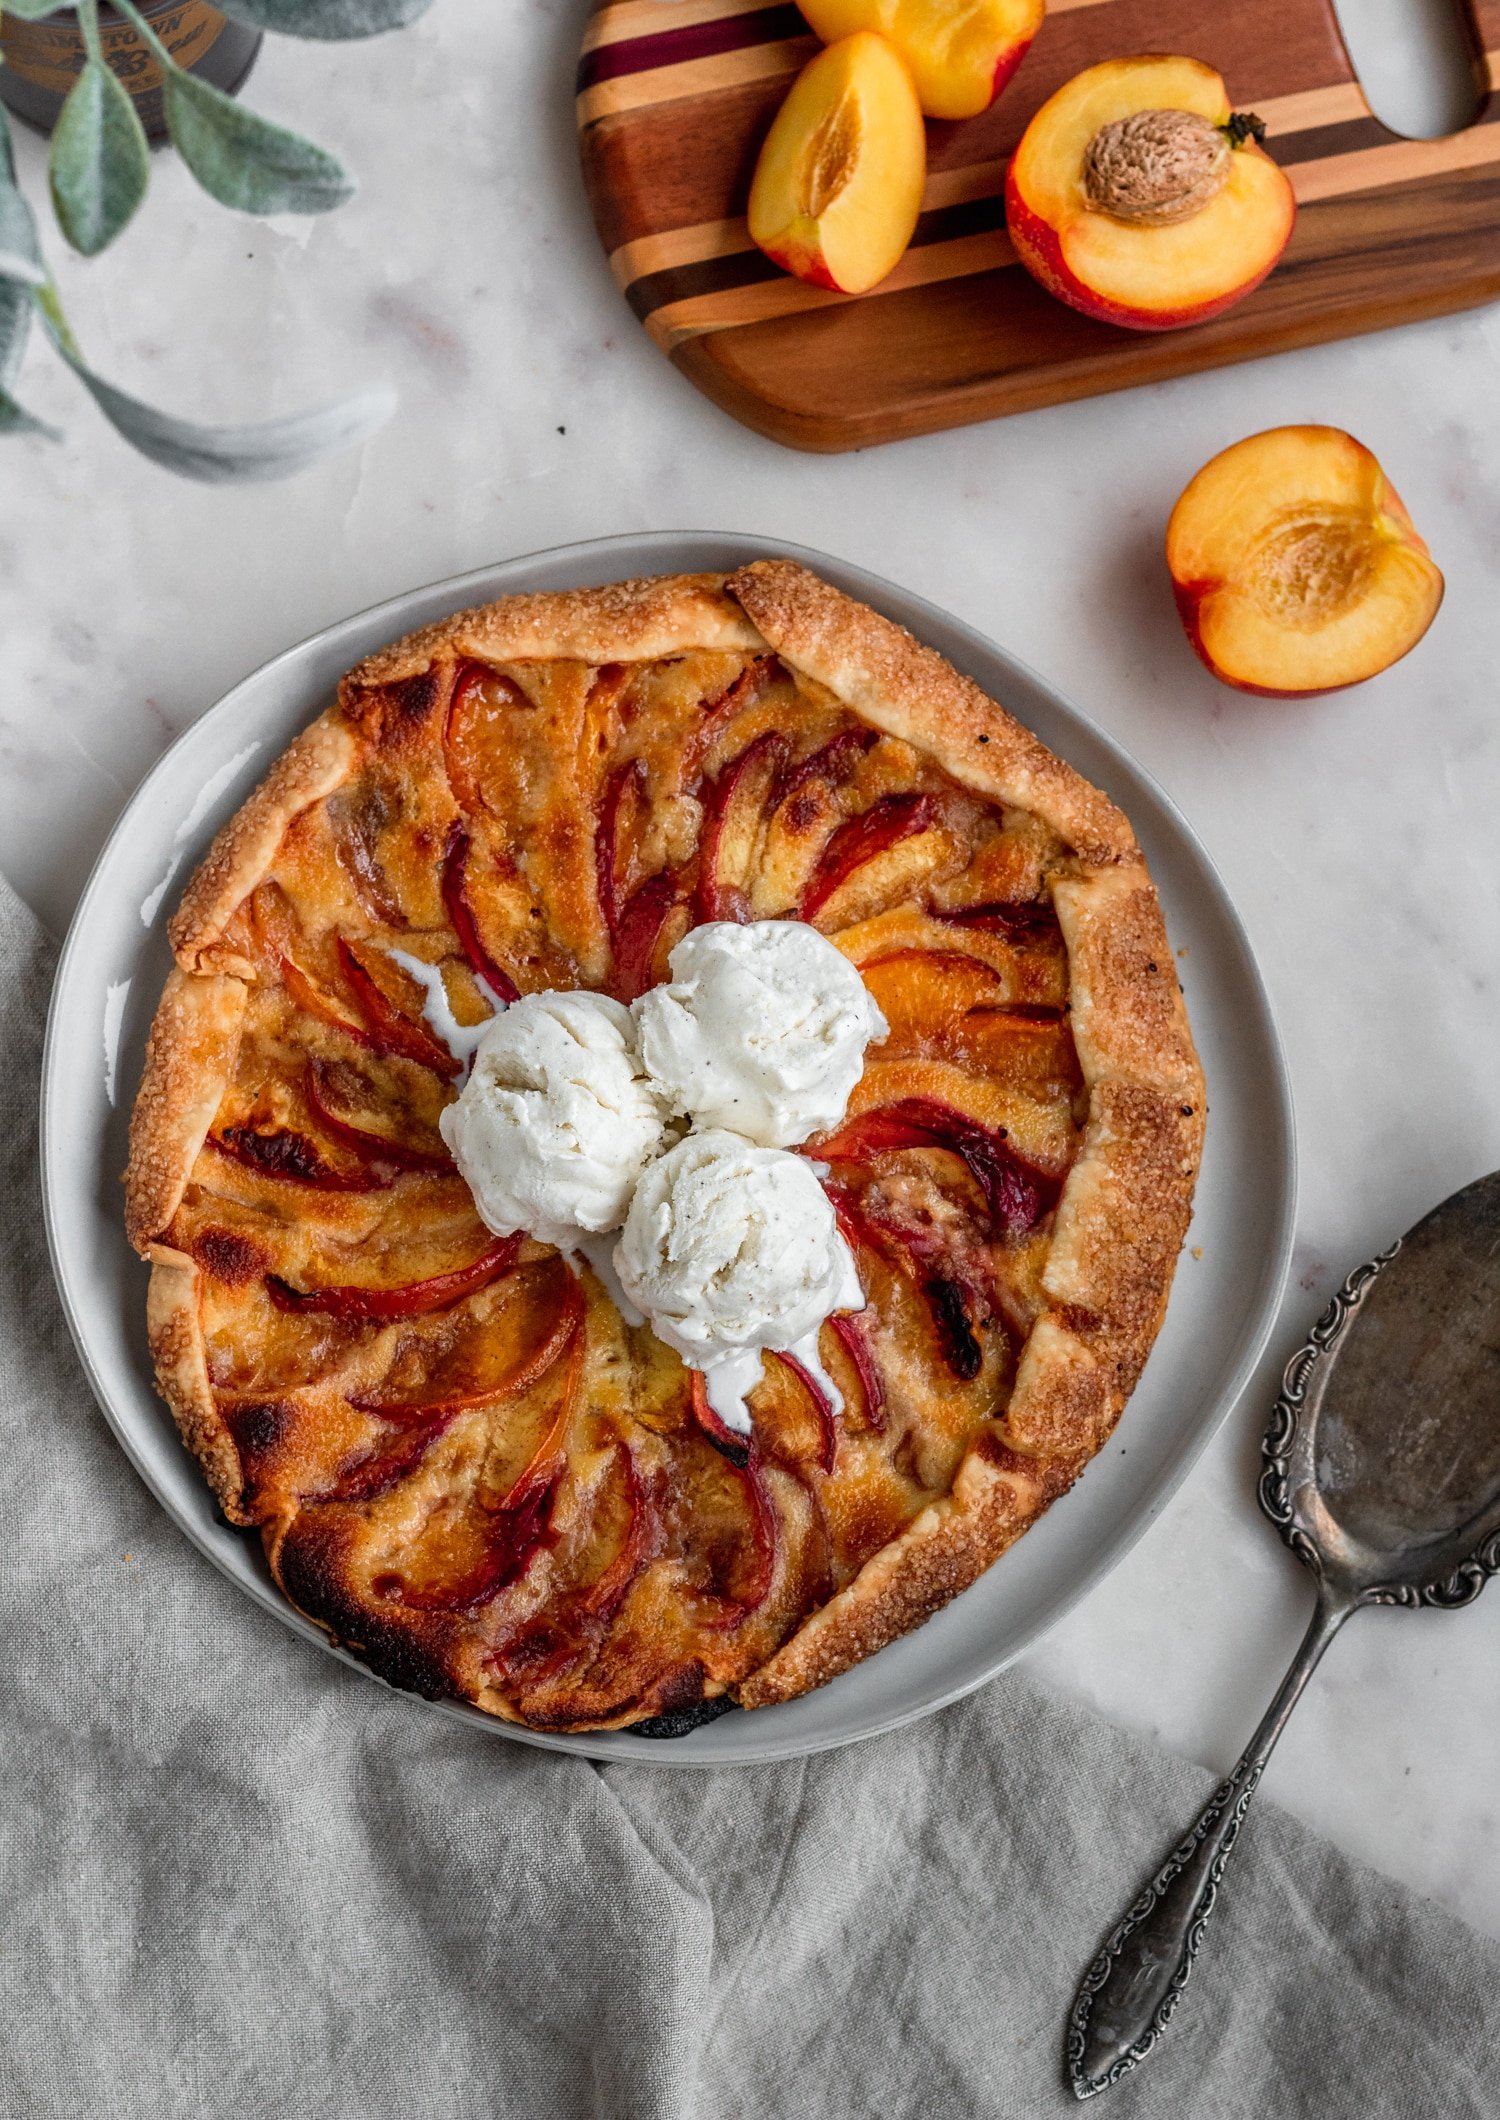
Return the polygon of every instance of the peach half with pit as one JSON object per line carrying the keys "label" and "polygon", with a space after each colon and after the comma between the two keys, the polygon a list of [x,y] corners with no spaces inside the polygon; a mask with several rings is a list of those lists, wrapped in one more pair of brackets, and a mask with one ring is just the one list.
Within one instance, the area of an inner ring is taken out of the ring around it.
{"label": "peach half with pit", "polygon": [[991,105],[1012,76],[1043,21],[1046,0],[801,0],[802,12],[817,35],[827,44],[864,29],[885,37],[909,67],[924,114],[938,119],[959,120],[977,116]]}
{"label": "peach half with pit", "polygon": [[1279,427],[1244,439],[1215,456],[1191,481],[1172,510],[1165,546],[1179,612],[1194,650],[1215,676],[1240,690],[1272,696],[1306,695],[1342,688],[1374,676],[1406,654],[1424,636],[1443,599],[1444,579],[1375,456],[1347,432],[1327,425]]}
{"label": "peach half with pit", "polygon": [[859,31],[826,47],[802,71],[772,124],[756,165],[748,203],[751,239],[775,262],[811,284],[848,293],[866,292],[889,274],[909,245],[920,210],[926,170],[925,130],[917,93],[906,65],[889,43],[870,31]]}
{"label": "peach half with pit", "polygon": [[1160,330],[1199,323],[1237,303],[1266,277],[1286,249],[1295,219],[1295,201],[1288,177],[1260,145],[1264,129],[1258,118],[1232,112],[1223,81],[1212,68],[1189,57],[1147,56],[1102,62],[1069,80],[1033,117],[1008,165],[1005,205],[1010,235],[1023,264],[1048,291],[1087,316],[1135,329]]}

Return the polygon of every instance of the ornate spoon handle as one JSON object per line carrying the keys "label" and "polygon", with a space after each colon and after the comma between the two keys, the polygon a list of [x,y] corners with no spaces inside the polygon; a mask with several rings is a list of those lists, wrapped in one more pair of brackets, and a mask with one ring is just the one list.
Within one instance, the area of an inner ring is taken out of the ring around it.
{"label": "ornate spoon handle", "polygon": [[1228,1778],[1217,1788],[1196,1823],[1118,1922],[1083,1979],[1069,2019],[1066,2053],[1067,2072],[1077,2098],[1085,2099],[1108,2087],[1149,2055],[1162,2035],[1187,1982],[1232,1848],[1270,1755],[1293,1708],[1329,1642],[1356,1607],[1353,1599],[1338,1600],[1320,1583],[1317,1608],[1299,1649],[1263,1720]]}

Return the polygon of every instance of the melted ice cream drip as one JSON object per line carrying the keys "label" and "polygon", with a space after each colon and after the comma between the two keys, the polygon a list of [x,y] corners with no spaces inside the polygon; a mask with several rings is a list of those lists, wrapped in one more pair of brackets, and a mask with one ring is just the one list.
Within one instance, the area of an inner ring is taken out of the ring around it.
{"label": "melted ice cream drip", "polygon": [[[459,1024],[451,1008],[441,968],[399,949],[389,948],[386,953],[421,986],[424,992],[423,1017],[428,1026],[462,1068],[464,1080],[472,1067],[474,1054],[492,1018],[471,1027]],[[494,1014],[501,1014],[508,1005],[480,974],[474,973],[475,981]]]}
{"label": "melted ice cream drip", "polygon": [[644,1315],[626,1294],[614,1264],[614,1250],[617,1238],[616,1231],[593,1235],[580,1232],[573,1240],[572,1252],[586,1261],[601,1283],[627,1326],[636,1327],[645,1322]]}
{"label": "melted ice cream drip", "polygon": [[[730,1429],[739,1434],[750,1435],[753,1424],[747,1400],[764,1376],[764,1352],[756,1347],[731,1354],[702,1371],[708,1403],[717,1417]],[[819,1347],[819,1326],[783,1351],[796,1359],[825,1393],[835,1419],[842,1417],[845,1403],[840,1390],[822,1362]]]}

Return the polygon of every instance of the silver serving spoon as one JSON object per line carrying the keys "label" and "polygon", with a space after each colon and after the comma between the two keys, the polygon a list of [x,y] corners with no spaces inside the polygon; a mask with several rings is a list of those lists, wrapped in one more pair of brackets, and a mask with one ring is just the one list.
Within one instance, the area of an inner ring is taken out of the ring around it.
{"label": "silver serving spoon", "polygon": [[1248,1747],[1188,1833],[1120,1919],[1084,1978],[1067,2025],[1066,2066],[1075,2094],[1083,2100],[1106,2088],[1148,2056],[1160,2039],[1191,1973],[1231,1850],[1276,1740],[1328,1644],[1351,1614],[1365,1605],[1458,1607],[1471,1601],[1500,1567],[1500,1177],[1499,1171],[1454,1194],[1377,1258],[1353,1272],[1288,1366],[1263,1445],[1260,1506],[1317,1579],[1317,1607],[1298,1654]]}

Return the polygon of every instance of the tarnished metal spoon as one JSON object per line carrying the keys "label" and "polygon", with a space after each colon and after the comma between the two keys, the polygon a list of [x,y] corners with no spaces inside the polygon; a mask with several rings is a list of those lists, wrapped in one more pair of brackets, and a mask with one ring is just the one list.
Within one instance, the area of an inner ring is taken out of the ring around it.
{"label": "tarnished metal spoon", "polygon": [[1317,1579],[1317,1607],[1297,1655],[1250,1744],[1191,1829],[1118,1922],[1085,1976],[1069,2018],[1065,2067],[1081,2100],[1106,2088],[1148,2056],[1161,2038],[1190,1975],[1232,1848],[1275,1742],[1326,1647],[1350,1615],[1365,1605],[1457,1607],[1470,1602],[1500,1568],[1500,1177],[1498,1171],[1455,1193],[1386,1251],[1351,1274],[1288,1367],[1263,1445],[1260,1506]]}

